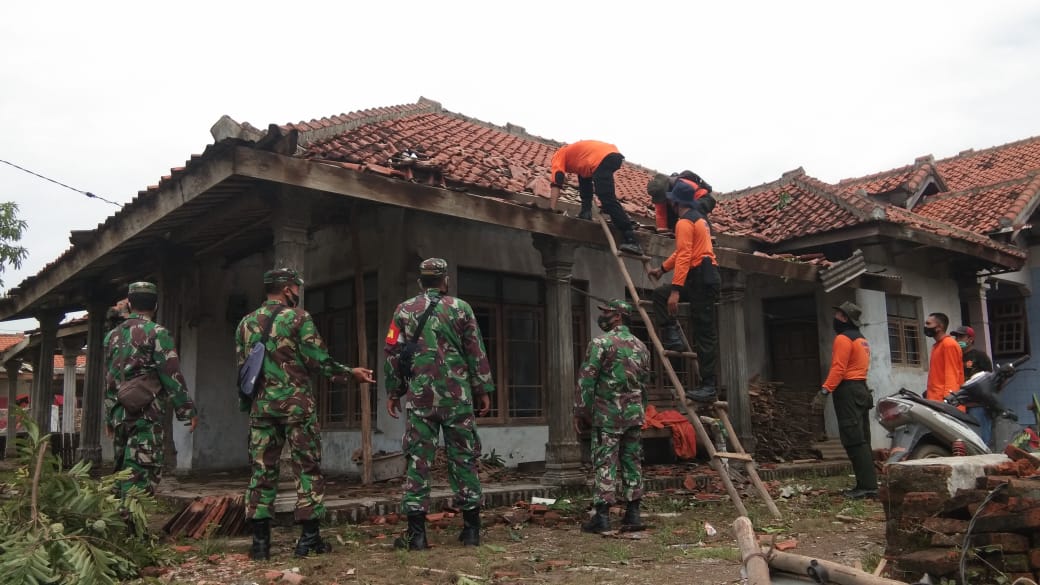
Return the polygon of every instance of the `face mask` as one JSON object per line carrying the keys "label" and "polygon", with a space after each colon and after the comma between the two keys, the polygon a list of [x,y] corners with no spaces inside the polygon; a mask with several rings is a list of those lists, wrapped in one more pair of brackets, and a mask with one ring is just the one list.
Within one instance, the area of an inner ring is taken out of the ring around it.
{"label": "face mask", "polygon": [[968,347],[968,343],[965,341],[959,341],[958,344],[961,348],[961,349],[965,349]]}
{"label": "face mask", "polygon": [[833,328],[835,332],[840,334],[848,328],[849,324],[840,320],[836,318],[833,321]]}
{"label": "face mask", "polygon": [[935,336],[937,332],[937,328],[933,327],[924,327],[923,332],[925,336],[930,338],[935,337]]}
{"label": "face mask", "polygon": [[287,303],[290,308],[294,308],[298,306],[300,297],[295,293],[288,289],[286,292]]}
{"label": "face mask", "polygon": [[601,330],[605,332],[610,331],[613,327],[613,315],[600,315],[597,320],[597,324]]}

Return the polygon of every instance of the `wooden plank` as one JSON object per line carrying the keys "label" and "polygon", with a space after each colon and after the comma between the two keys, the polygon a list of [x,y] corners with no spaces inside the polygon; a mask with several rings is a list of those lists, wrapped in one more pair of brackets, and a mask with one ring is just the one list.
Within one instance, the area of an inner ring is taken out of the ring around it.
{"label": "wooden plank", "polygon": [[[363,263],[359,233],[359,226],[357,221],[359,206],[356,202],[352,206],[349,229],[351,233],[354,267],[356,323],[358,350],[358,367],[367,367],[368,362],[367,345],[366,310],[366,299],[364,286]],[[372,438],[371,419],[372,409],[370,391],[370,385],[362,382],[359,386],[361,402],[362,475],[362,484],[367,485],[372,483]]]}
{"label": "wooden plank", "polygon": [[749,454],[745,453],[721,452],[716,452],[714,456],[720,458],[727,459],[731,459],[743,461],[748,462],[753,462],[753,458]]}
{"label": "wooden plank", "polygon": [[694,359],[698,357],[696,353],[691,351],[682,351],[664,350],[664,355],[667,357],[678,357]]}
{"label": "wooden plank", "polygon": [[123,213],[108,226],[100,230],[94,240],[83,247],[75,247],[49,269],[42,270],[28,285],[8,291],[10,304],[0,305],[0,321],[29,315],[27,309],[36,305],[42,298],[129,239],[139,234],[161,219],[230,177],[233,171],[233,152],[229,150],[209,154],[191,163],[184,173],[174,179],[166,181],[157,192],[152,193]]}

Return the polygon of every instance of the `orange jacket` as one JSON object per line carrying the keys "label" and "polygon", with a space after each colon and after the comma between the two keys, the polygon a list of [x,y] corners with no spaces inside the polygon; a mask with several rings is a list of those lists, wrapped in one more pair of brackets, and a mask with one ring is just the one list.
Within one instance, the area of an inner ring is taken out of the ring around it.
{"label": "orange jacket", "polygon": [[861,336],[853,340],[846,334],[838,334],[835,338],[832,351],[832,359],[830,371],[822,386],[832,393],[843,380],[866,380],[869,367],[870,352],[868,340]]}
{"label": "orange jacket", "polygon": [[964,374],[961,348],[951,335],[945,337],[934,345],[931,354],[926,390],[926,398],[931,400],[942,401],[947,395],[960,389],[964,382]]}
{"label": "orange jacket", "polygon": [[583,178],[589,178],[607,155],[620,152],[615,145],[603,142],[591,140],[583,140],[562,147],[556,151],[551,162],[551,181],[553,185],[562,186],[562,182],[558,182],[558,173],[574,173]]}
{"label": "orange jacket", "polygon": [[694,221],[681,217],[676,223],[675,232],[676,249],[670,257],[663,262],[662,267],[665,272],[674,270],[672,282],[673,287],[682,288],[691,269],[700,265],[706,256],[713,265],[717,265],[710,233],[706,220],[702,219]]}

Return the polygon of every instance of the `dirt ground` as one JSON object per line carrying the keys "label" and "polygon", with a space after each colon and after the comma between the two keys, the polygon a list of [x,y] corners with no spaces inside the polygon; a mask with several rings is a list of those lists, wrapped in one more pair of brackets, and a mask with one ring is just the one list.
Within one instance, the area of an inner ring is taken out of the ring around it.
{"label": "dirt ground", "polygon": [[[644,501],[645,521],[653,527],[625,538],[582,534],[578,526],[588,502],[574,499],[556,504],[544,515],[504,508],[484,511],[483,546],[463,549],[456,540],[462,518],[443,519],[430,529],[431,550],[416,553],[394,550],[392,538],[403,529],[404,523],[345,525],[322,529],[334,546],[332,554],[296,560],[291,554],[297,528],[274,528],[271,562],[248,561],[249,538],[219,539],[170,543],[170,567],[148,568],[147,577],[136,582],[204,585],[289,583],[322,584],[458,584],[517,583],[622,584],[631,582],[717,584],[740,583],[739,555],[731,529],[736,509],[726,501],[702,501],[690,494],[648,494]],[[883,513],[877,501],[847,501],[840,493],[850,480],[844,477],[786,480],[775,486],[783,521],[774,521],[754,497],[745,499],[757,531],[776,542],[798,541],[792,552],[871,569],[878,563],[884,544]]]}

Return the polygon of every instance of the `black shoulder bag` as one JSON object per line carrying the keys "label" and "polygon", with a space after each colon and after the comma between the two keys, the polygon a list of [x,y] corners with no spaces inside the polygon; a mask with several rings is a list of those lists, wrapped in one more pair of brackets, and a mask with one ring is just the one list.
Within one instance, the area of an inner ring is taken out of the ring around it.
{"label": "black shoulder bag", "polygon": [[272,315],[260,340],[253,345],[245,361],[239,369],[238,376],[238,390],[240,395],[247,400],[252,400],[255,396],[261,379],[266,352],[266,344],[270,336],[276,317],[288,307],[282,305]]}
{"label": "black shoulder bag", "polygon": [[402,381],[406,383],[414,376],[413,367],[414,358],[419,349],[418,340],[422,334],[426,323],[439,302],[441,297],[435,297],[427,308],[418,321],[416,329],[410,339],[403,343],[399,353],[398,366],[398,374]]}

